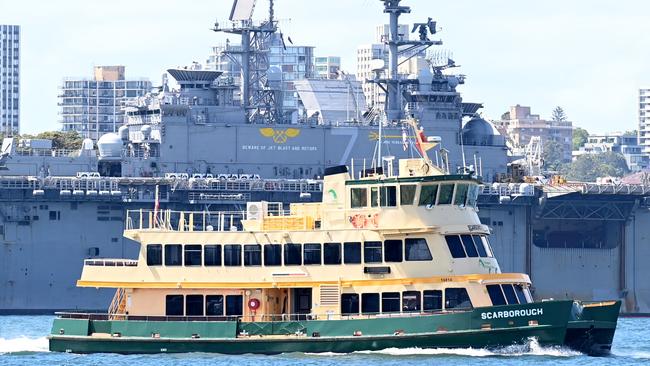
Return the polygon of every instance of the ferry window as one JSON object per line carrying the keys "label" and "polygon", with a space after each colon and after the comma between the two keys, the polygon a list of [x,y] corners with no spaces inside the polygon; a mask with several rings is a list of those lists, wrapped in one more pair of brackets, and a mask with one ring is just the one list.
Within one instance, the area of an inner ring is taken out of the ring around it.
{"label": "ferry window", "polygon": [[264,247],[264,266],[280,266],[282,261],[281,246],[280,244],[265,244]]}
{"label": "ferry window", "polygon": [[525,304],[529,302],[525,295],[524,290],[522,285],[515,285],[513,286],[517,297],[520,304]]}
{"label": "ferry window", "polygon": [[200,266],[202,262],[201,259],[201,245],[184,245],[184,262],[185,266]]}
{"label": "ferry window", "polygon": [[469,309],[473,308],[472,304],[466,289],[464,288],[446,288],[445,291],[445,309]]}
{"label": "ferry window", "polygon": [[388,292],[386,293],[382,293],[382,313],[396,312],[400,312],[400,292]]}
{"label": "ferry window", "polygon": [[361,243],[357,242],[345,242],[344,245],[344,264],[357,264],[361,263]]}
{"label": "ferry window", "polygon": [[241,266],[241,245],[235,244],[225,244],[224,247],[224,266]]}
{"label": "ferry window", "polygon": [[371,192],[370,199],[371,207],[377,207],[379,204],[379,192],[378,187],[371,187]]}
{"label": "ferry window", "polygon": [[470,184],[469,187],[468,192],[468,196],[467,205],[472,207],[476,207],[479,190],[479,189],[478,185],[474,184]]}
{"label": "ferry window", "polygon": [[506,301],[502,291],[500,285],[486,285],[488,293],[493,305],[506,305]]}
{"label": "ferry window", "polygon": [[305,243],[303,246],[303,255],[304,265],[321,265],[321,245],[317,243]]}
{"label": "ferry window", "polygon": [[453,258],[462,258],[466,257],[460,238],[458,235],[446,235],[445,238],[449,249]]}
{"label": "ferry window", "polygon": [[400,188],[400,204],[403,205],[413,205],[416,191],[416,185],[401,185]]}
{"label": "ferry window", "polygon": [[354,208],[367,207],[367,189],[365,188],[351,188],[350,193],[351,191],[351,208]]}
{"label": "ferry window", "polygon": [[261,245],[255,244],[249,245],[244,245],[244,266],[261,266]]}
{"label": "ferry window", "polygon": [[438,188],[438,185],[422,185],[420,193],[419,204],[420,206],[427,205],[435,205]]}
{"label": "ferry window", "polygon": [[323,248],[323,254],[324,264],[328,265],[329,264],[341,264],[341,243],[324,243]]}
{"label": "ferry window", "polygon": [[519,304],[519,302],[516,295],[512,285],[510,284],[504,284],[502,285],[503,291],[509,304]]}
{"label": "ferry window", "polygon": [[405,241],[405,245],[406,261],[425,261],[432,260],[432,256],[428,247],[426,239],[422,238],[406,238]]}
{"label": "ferry window", "polygon": [[445,204],[451,204],[452,202],[453,193],[454,189],[454,184],[441,184],[440,187],[440,192],[438,200],[438,204],[440,205]]}
{"label": "ferry window", "polygon": [[284,244],[284,265],[302,265],[301,250],[301,244]]}
{"label": "ferry window", "polygon": [[243,313],[243,299],[242,295],[226,295],[226,316],[241,316]]}
{"label": "ferry window", "polygon": [[454,203],[455,205],[464,206],[466,202],[468,191],[468,185],[466,184],[457,184],[456,187],[456,193],[454,199]]}
{"label": "ferry window", "polygon": [[396,186],[385,186],[381,187],[381,192],[380,196],[381,200],[381,206],[384,207],[395,207],[397,204],[396,192],[397,190]]}
{"label": "ferry window", "polygon": [[420,311],[421,306],[420,301],[420,291],[406,291],[402,293],[402,310],[405,312],[409,312]]}
{"label": "ferry window", "polygon": [[166,316],[183,316],[184,312],[183,311],[183,295],[166,295]]}
{"label": "ferry window", "polygon": [[402,240],[385,240],[384,243],[384,256],[386,262],[403,262],[403,247]]}
{"label": "ferry window", "polygon": [[481,239],[484,245],[485,251],[486,249],[487,255],[488,257],[492,257],[494,256],[493,253],[491,246],[489,243],[489,238],[488,240],[487,236],[481,236]]}
{"label": "ferry window", "polygon": [[382,243],[378,241],[368,241],[364,243],[364,263],[382,263]]}
{"label": "ferry window", "polygon": [[361,295],[362,299],[361,305],[362,307],[361,312],[365,314],[375,314],[380,312],[380,297],[378,293],[365,293]]}
{"label": "ferry window", "polygon": [[221,266],[222,260],[221,249],[221,245],[204,245],[204,266]]}
{"label": "ferry window", "polygon": [[205,312],[206,316],[224,316],[224,310],[223,295],[207,295],[206,298],[206,303],[205,301],[206,307]]}
{"label": "ferry window", "polygon": [[474,242],[471,237],[471,235],[461,235],[461,238],[463,245],[468,257],[478,257],[478,253],[476,247],[474,246]]}
{"label": "ferry window", "polygon": [[162,265],[162,245],[160,244],[150,244],[146,246],[147,250],[146,257],[148,267],[149,266]]}
{"label": "ferry window", "polygon": [[341,294],[341,314],[346,315],[355,314],[359,314],[359,294]]}
{"label": "ferry window", "polygon": [[478,252],[480,257],[486,257],[488,256],[480,236],[476,235],[472,235],[472,238],[474,242],[474,244]]}
{"label": "ferry window", "polygon": [[442,290],[424,290],[423,293],[423,311],[437,311],[442,310]]}
{"label": "ferry window", "polygon": [[185,295],[185,306],[186,316],[203,316],[203,295]]}
{"label": "ferry window", "polygon": [[164,260],[166,266],[182,266],[182,246],[174,244],[175,245],[165,245],[165,256]]}

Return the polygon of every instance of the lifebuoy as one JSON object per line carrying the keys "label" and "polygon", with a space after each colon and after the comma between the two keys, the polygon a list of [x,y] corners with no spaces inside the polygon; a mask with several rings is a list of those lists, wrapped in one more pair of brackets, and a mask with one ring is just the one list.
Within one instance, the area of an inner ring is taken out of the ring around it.
{"label": "lifebuoy", "polygon": [[258,309],[260,307],[261,303],[257,298],[251,298],[248,302],[248,306],[250,310],[254,311]]}

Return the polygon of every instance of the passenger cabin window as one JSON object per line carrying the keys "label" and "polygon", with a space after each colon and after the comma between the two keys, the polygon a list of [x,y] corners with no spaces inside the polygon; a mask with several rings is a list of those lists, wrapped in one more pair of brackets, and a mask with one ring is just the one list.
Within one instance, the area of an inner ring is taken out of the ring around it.
{"label": "passenger cabin window", "polygon": [[282,263],[282,255],[281,250],[282,248],[280,244],[265,244],[264,247],[264,266],[280,266]]}
{"label": "passenger cabin window", "polygon": [[204,266],[221,266],[222,260],[221,245],[217,244],[218,245],[205,245],[203,249],[204,251]]}
{"label": "passenger cabin window", "polygon": [[438,201],[438,205],[451,204],[454,191],[454,184],[441,184],[440,187],[440,191]]}
{"label": "passenger cabin window", "polygon": [[419,204],[421,206],[431,206],[435,205],[438,188],[438,184],[434,185],[422,185],[420,193]]}
{"label": "passenger cabin window", "polygon": [[206,307],[205,312],[206,316],[224,316],[224,302],[223,295],[206,295],[206,301],[205,305]]}
{"label": "passenger cabin window", "polygon": [[406,291],[402,293],[402,308],[403,312],[419,312],[421,305],[420,295],[420,291]]}
{"label": "passenger cabin window", "polygon": [[472,235],[461,235],[461,239],[466,253],[468,257],[479,257],[478,252],[474,244],[474,242],[471,236]]}
{"label": "passenger cabin window", "polygon": [[385,207],[395,207],[397,204],[397,197],[396,199],[397,187],[395,186],[382,186],[380,190],[380,206]]}
{"label": "passenger cabin window", "polygon": [[324,243],[323,248],[323,261],[325,265],[332,265],[341,264],[341,243]]}
{"label": "passenger cabin window", "polygon": [[470,299],[466,289],[464,288],[446,288],[445,291],[445,309],[472,309],[473,307]]}
{"label": "passenger cabin window", "polygon": [[243,295],[226,295],[226,316],[239,316],[243,315]]}
{"label": "passenger cabin window", "polygon": [[380,312],[380,297],[378,293],[365,293],[361,295],[362,299],[361,304],[362,307],[361,312],[364,314],[375,314]]}
{"label": "passenger cabin window", "polygon": [[357,242],[345,242],[344,245],[344,264],[357,264],[361,263],[361,243]]}
{"label": "passenger cabin window", "polygon": [[184,312],[183,305],[183,295],[166,295],[166,307],[165,314],[168,316],[183,316]]}
{"label": "passenger cabin window", "polygon": [[165,256],[164,260],[166,266],[182,266],[182,245],[172,244],[174,245],[165,245]]}
{"label": "passenger cabin window", "polygon": [[186,295],[185,298],[185,315],[190,316],[204,316],[203,309],[203,295]]}
{"label": "passenger cabin window", "polygon": [[382,312],[385,313],[396,312],[400,312],[400,292],[387,292],[382,294]]}
{"label": "passenger cabin window", "polygon": [[457,205],[461,206],[465,206],[467,198],[468,190],[468,185],[466,184],[457,184],[456,187],[456,191],[454,199],[454,204]]}
{"label": "passenger cabin window", "polygon": [[303,246],[303,259],[304,265],[321,265],[321,244],[315,243],[305,243]]}
{"label": "passenger cabin window", "polygon": [[506,305],[506,300],[503,293],[500,285],[487,285],[486,287],[490,298],[493,305],[497,306],[500,305]]}
{"label": "passenger cabin window", "polygon": [[379,206],[379,191],[378,187],[371,187],[371,191],[370,198],[371,207],[375,207]]}
{"label": "passenger cabin window", "polygon": [[413,205],[414,203],[415,196],[416,190],[416,185],[401,185],[400,188],[400,205]]}
{"label": "passenger cabin window", "polygon": [[241,266],[241,245],[235,244],[225,244],[224,247],[224,266]]}
{"label": "passenger cabin window", "polygon": [[385,240],[384,243],[384,258],[386,262],[403,262],[403,247],[402,240]]}
{"label": "passenger cabin window", "polygon": [[184,245],[184,266],[201,266],[202,262],[201,256],[202,252],[201,245]]}
{"label": "passenger cabin window", "polygon": [[344,315],[359,314],[359,294],[341,294],[341,314]]}
{"label": "passenger cabin window", "polygon": [[351,188],[350,193],[351,191],[351,208],[361,208],[366,207],[368,206],[367,197],[367,189],[365,188]]}
{"label": "passenger cabin window", "polygon": [[439,311],[443,309],[442,302],[443,304],[442,295],[442,290],[424,290],[423,293],[423,311]]}
{"label": "passenger cabin window", "polygon": [[464,249],[459,236],[457,235],[447,235],[445,238],[449,249],[451,254],[453,258],[465,258],[466,256]]}
{"label": "passenger cabin window", "polygon": [[406,238],[405,241],[405,245],[406,261],[428,261],[432,260],[432,256],[427,243],[426,239],[422,238]]}
{"label": "passenger cabin window", "polygon": [[162,255],[162,244],[150,244],[145,248],[147,249],[146,256],[147,266],[153,266],[162,265],[163,256]]}
{"label": "passenger cabin window", "polygon": [[291,244],[289,243],[284,245],[284,265],[302,265],[301,250],[301,244]]}
{"label": "passenger cabin window", "polygon": [[244,245],[244,266],[261,266],[262,262],[261,253],[261,245],[255,244],[248,245]]}
{"label": "passenger cabin window", "polygon": [[364,243],[364,263],[382,263],[382,243],[379,241],[368,241]]}

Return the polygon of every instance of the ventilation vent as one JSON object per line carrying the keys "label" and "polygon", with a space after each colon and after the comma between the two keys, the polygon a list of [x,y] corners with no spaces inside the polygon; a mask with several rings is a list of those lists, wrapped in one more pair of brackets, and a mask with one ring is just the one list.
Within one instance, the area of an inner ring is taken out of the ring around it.
{"label": "ventilation vent", "polygon": [[338,285],[320,285],[320,306],[339,306],[339,297],[340,293]]}

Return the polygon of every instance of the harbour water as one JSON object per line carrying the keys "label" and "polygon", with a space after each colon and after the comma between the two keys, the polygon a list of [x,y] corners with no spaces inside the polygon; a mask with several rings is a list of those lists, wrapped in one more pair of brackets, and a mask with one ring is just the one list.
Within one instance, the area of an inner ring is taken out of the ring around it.
{"label": "harbour water", "polygon": [[298,353],[269,356],[248,355],[240,356],[201,354],[123,355],[107,354],[81,355],[48,352],[47,336],[53,319],[51,316],[0,316],[0,365],[98,365],[135,364],[142,366],[155,366],[189,364],[197,366],[206,365],[292,365],[368,365],[391,365],[397,363],[414,364],[426,364],[443,363],[447,365],[463,365],[473,362],[480,362],[484,365],[504,365],[525,363],[533,365],[650,365],[650,318],[628,318],[620,319],[614,341],[612,356],[604,358],[595,358],[586,356],[568,349],[553,347],[541,347],[533,339],[525,346],[513,346],[500,350],[492,351],[481,349],[457,349],[453,350],[437,349],[426,350],[420,349],[390,349],[373,352],[361,352],[349,354],[302,354]]}

